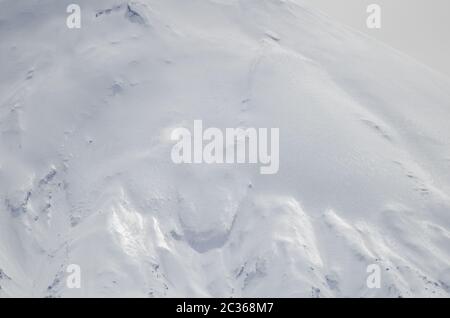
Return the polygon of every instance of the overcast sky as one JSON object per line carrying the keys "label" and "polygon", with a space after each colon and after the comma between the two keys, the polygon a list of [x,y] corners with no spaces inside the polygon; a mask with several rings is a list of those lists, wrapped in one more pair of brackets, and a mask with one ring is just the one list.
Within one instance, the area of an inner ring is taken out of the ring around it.
{"label": "overcast sky", "polygon": [[[413,57],[436,70],[450,76],[450,0],[304,0],[333,18],[368,34]],[[366,28],[367,15],[366,10],[368,5],[373,3],[379,4],[382,9],[382,28],[377,30]]]}

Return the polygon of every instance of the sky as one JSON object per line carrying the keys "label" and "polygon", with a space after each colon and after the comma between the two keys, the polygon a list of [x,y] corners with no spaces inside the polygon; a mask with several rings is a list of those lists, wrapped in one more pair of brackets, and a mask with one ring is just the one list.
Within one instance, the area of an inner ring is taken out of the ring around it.
{"label": "sky", "polygon": [[[382,41],[440,72],[450,76],[450,0],[333,0],[303,0],[312,6],[324,12],[329,16]],[[382,12],[382,29],[368,29],[366,25],[367,15],[366,11],[368,4],[377,4],[381,6]]]}

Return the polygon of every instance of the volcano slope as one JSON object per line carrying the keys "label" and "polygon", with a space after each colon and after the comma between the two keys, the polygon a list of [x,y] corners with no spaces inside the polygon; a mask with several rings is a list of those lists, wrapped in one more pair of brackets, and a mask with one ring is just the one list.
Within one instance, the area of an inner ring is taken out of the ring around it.
{"label": "volcano slope", "polygon": [[[81,29],[66,28],[66,1],[46,0],[13,1],[1,0],[0,13],[0,297],[179,297],[188,296],[257,297],[449,297],[450,285],[450,80],[399,52],[336,23],[297,0],[198,0],[80,1],[82,22]],[[211,127],[280,128],[280,166],[278,174],[260,175],[258,164],[175,165],[171,160],[171,131],[177,127],[191,127],[196,119]],[[72,263],[81,267],[81,289],[71,289],[66,286],[67,268]],[[374,264],[380,269],[380,288],[367,288],[368,267]]]}

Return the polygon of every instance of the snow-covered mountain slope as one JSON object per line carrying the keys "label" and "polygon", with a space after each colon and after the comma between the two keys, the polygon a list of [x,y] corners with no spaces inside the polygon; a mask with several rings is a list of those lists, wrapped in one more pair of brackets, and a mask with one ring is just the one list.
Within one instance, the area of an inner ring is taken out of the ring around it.
{"label": "snow-covered mountain slope", "polygon": [[[340,296],[371,297],[450,296],[450,80],[387,47],[333,22],[295,0],[114,0],[78,1],[82,10],[82,29],[73,30],[66,28],[66,1],[49,0],[0,0],[0,296],[68,297],[91,296],[229,296],[327,297]],[[261,176],[258,165],[175,165],[169,157],[173,144],[169,135],[174,127],[190,127],[197,118],[210,127],[280,127],[280,173]],[[81,266],[82,289],[68,289],[65,283],[67,265],[77,264]],[[381,271],[381,289],[368,289],[366,282],[368,265],[379,264]]]}

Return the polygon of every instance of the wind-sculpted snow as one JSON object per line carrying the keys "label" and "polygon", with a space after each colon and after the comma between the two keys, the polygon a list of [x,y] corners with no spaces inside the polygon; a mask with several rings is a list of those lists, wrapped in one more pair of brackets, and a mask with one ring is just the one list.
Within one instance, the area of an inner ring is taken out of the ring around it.
{"label": "wind-sculpted snow", "polygon": [[[0,296],[66,297],[71,296],[166,297],[170,296],[379,297],[450,296],[450,81],[398,52],[335,23],[297,1],[265,0],[201,0],[78,1],[82,10],[82,27],[78,30],[65,27],[65,1],[0,1]],[[198,118],[211,127],[275,127],[280,129],[280,165],[278,174],[261,176],[257,164],[216,165],[196,164],[176,165],[169,159],[173,144],[169,135],[174,128],[190,126]],[[66,288],[66,267],[77,263],[83,272],[81,289]],[[367,288],[367,269],[372,263],[381,267],[381,289]]]}

